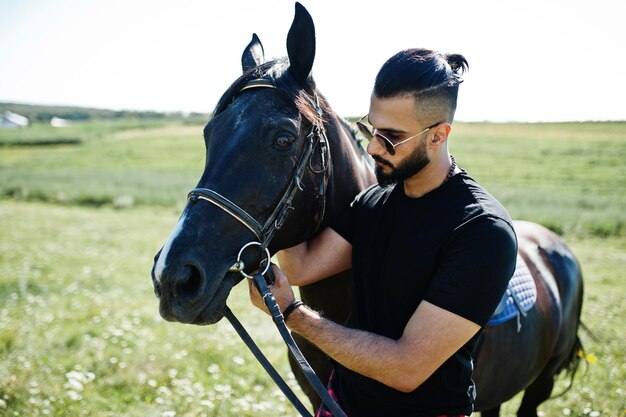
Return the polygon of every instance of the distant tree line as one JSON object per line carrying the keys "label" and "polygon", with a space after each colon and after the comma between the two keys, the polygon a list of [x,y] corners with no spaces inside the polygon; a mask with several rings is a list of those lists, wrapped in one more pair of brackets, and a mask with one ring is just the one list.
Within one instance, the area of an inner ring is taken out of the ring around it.
{"label": "distant tree line", "polygon": [[0,103],[0,114],[9,111],[19,114],[28,118],[31,123],[49,123],[52,118],[55,117],[73,121],[84,121],[93,120],[130,118],[149,119],[181,118],[185,117],[198,118],[206,118],[207,114],[197,113],[184,114],[181,112],[173,112],[167,113],[163,112],[149,111],[113,110],[81,107],[65,106],[32,105],[28,104],[12,103]]}

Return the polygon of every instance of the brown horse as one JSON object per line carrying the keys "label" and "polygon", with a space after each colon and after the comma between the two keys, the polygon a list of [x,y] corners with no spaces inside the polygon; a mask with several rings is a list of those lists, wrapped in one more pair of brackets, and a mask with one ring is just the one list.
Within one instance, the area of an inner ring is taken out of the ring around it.
{"label": "brown horse", "polygon": [[[304,7],[296,3],[296,14],[287,39],[288,58],[265,62],[262,44],[255,34],[242,55],[243,73],[223,95],[204,131],[206,150],[205,169],[170,238],[156,256],[152,274],[155,291],[160,300],[160,314],[168,320],[197,324],[212,324],[222,319],[230,290],[243,278],[231,270],[239,250],[250,241],[267,241],[271,253],[311,238],[344,210],[356,194],[374,180],[368,158],[348,125],[337,116],[317,89],[310,74],[315,55],[315,33],[312,19]],[[534,278],[538,291],[537,303],[523,320],[521,330],[511,322],[487,329],[476,355],[475,379],[477,387],[476,409],[491,417],[498,414],[500,404],[526,389],[519,416],[535,416],[537,405],[550,396],[555,375],[573,361],[580,346],[577,336],[582,299],[582,281],[579,267],[572,253],[558,237],[543,227],[529,223],[517,223],[520,251]],[[300,289],[303,302],[334,320],[344,324],[351,308],[351,273],[345,273]],[[298,339],[303,352],[322,380],[327,380],[330,370],[329,359],[313,346]],[[320,400],[295,366],[294,371],[302,387],[316,408]],[[246,265],[259,265],[261,251],[248,250],[243,257]],[[286,206],[282,203],[290,190],[296,191]]]}
{"label": "brown horse", "polygon": [[580,266],[572,252],[558,235],[541,226],[531,222],[517,221],[515,227],[519,243],[519,252],[526,263],[537,287],[537,302],[522,321],[522,326],[518,329],[514,320],[485,329],[482,341],[474,355],[475,361],[474,379],[477,387],[476,409],[482,411],[483,417],[498,416],[500,405],[521,391],[525,391],[517,416],[537,416],[536,407],[550,397],[556,375],[562,370],[575,371],[579,358],[579,352],[582,348],[577,334],[582,306],[583,288]]}

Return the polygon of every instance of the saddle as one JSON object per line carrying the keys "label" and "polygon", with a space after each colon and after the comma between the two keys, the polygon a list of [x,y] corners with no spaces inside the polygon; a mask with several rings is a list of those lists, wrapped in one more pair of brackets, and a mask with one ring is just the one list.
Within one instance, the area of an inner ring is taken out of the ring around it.
{"label": "saddle", "polygon": [[513,275],[509,281],[508,286],[501,300],[492,316],[487,323],[487,326],[494,326],[503,323],[516,317],[517,319],[517,331],[519,332],[521,328],[521,317],[526,317],[527,313],[534,305],[537,299],[537,289],[533,278],[523,258],[518,253],[516,263],[516,267]]}

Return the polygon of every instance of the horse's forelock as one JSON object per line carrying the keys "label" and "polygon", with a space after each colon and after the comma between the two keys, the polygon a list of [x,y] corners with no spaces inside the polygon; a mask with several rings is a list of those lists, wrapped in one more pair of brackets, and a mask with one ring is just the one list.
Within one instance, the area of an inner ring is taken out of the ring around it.
{"label": "horse's forelock", "polygon": [[[329,110],[325,100],[316,90],[313,78],[309,76],[306,88],[300,85],[291,74],[286,70],[280,77],[275,80],[275,84],[281,91],[286,92],[289,97],[293,102],[300,113],[313,125],[323,129],[324,121],[324,115]],[[323,109],[322,113],[317,109]]]}
{"label": "horse's forelock", "polygon": [[321,128],[324,122],[323,117],[315,107],[320,106],[326,112],[328,107],[324,99],[319,94],[315,92],[315,84],[311,76],[309,77],[307,90],[300,86],[287,70],[289,61],[285,58],[277,60],[268,62],[263,64],[248,71],[232,83],[219,100],[213,113],[214,116],[224,111],[228,106],[237,96],[243,87],[252,80],[257,79],[267,79],[273,83],[296,107],[301,114],[311,123]]}
{"label": "horse's forelock", "polygon": [[247,71],[241,76],[233,82],[223,94],[219,100],[213,112],[213,117],[224,111],[237,96],[245,85],[252,80],[257,79],[269,79],[273,84],[278,77],[282,74],[284,65],[283,60],[275,60],[260,65]]}

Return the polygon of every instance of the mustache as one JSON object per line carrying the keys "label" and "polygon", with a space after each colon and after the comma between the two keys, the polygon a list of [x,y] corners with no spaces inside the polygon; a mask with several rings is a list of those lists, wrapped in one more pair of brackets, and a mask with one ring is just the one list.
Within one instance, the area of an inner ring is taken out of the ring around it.
{"label": "mustache", "polygon": [[376,161],[384,165],[386,165],[390,167],[391,168],[393,168],[393,164],[385,159],[377,155],[373,155],[372,158]]}

